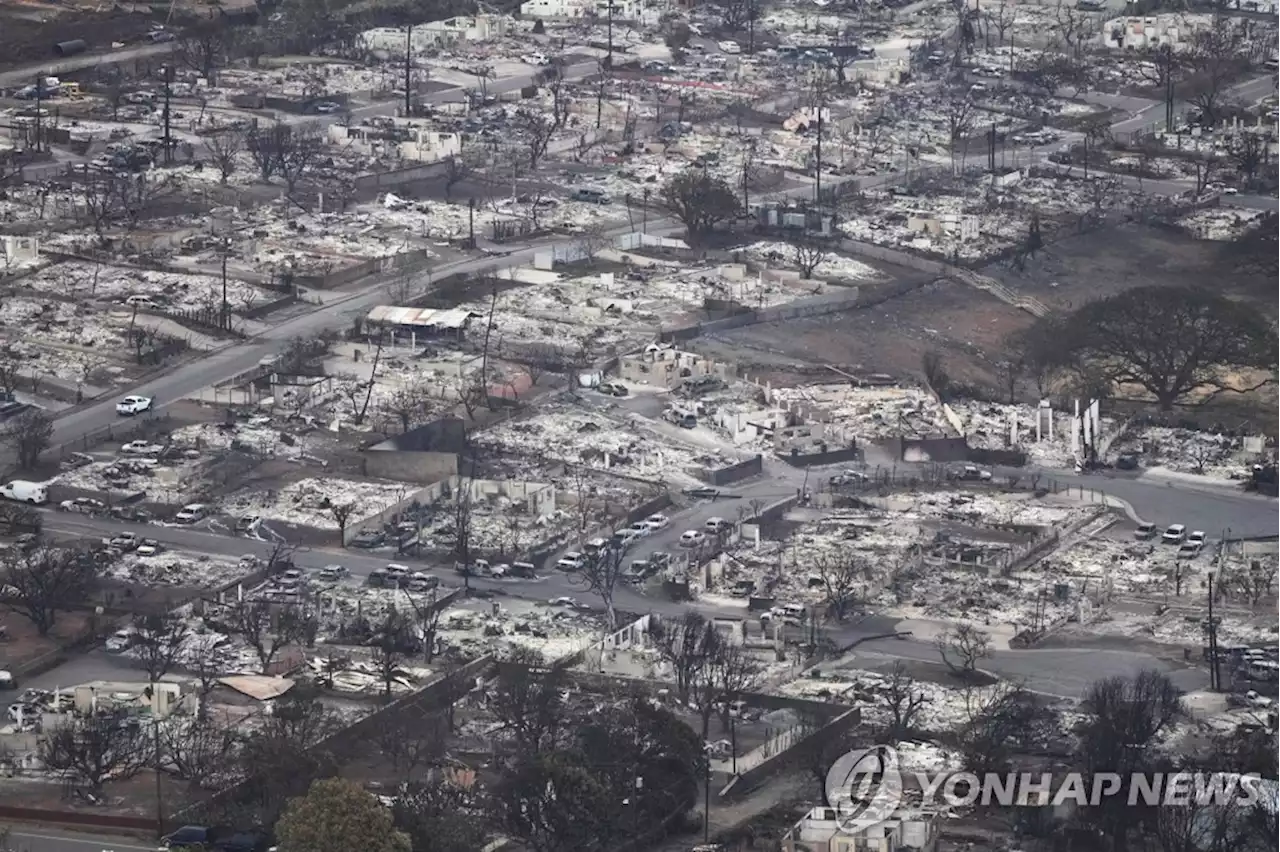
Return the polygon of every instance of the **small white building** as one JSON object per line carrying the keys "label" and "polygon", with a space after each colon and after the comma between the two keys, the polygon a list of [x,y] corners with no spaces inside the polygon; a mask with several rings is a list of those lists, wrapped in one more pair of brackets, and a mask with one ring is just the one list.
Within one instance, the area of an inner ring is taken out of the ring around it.
{"label": "small white building", "polygon": [[1103,26],[1100,36],[1103,45],[1111,49],[1119,48],[1137,50],[1167,45],[1174,49],[1185,48],[1192,34],[1205,24],[1204,16],[1167,14],[1141,17],[1121,17],[1107,21]]}
{"label": "small white building", "polygon": [[939,835],[937,815],[926,810],[901,808],[889,819],[872,826],[854,829],[844,827],[836,809],[820,807],[812,810],[784,835],[781,845],[784,852],[904,852],[932,852],[937,848]]}
{"label": "small white building", "polygon": [[[521,16],[531,18],[554,19],[576,19],[593,16],[602,20],[608,19],[610,0],[528,0],[521,5]],[[656,8],[652,8],[642,0],[612,0],[614,21],[658,22],[660,11]]]}
{"label": "small white building", "polygon": [[349,127],[330,125],[327,129],[329,139],[333,144],[346,147],[365,155],[385,154],[393,150],[402,159],[428,163],[437,162],[458,154],[462,148],[460,134],[432,130],[412,124],[403,125],[408,138],[390,138],[383,129],[363,126]]}
{"label": "small white building", "polygon": [[[412,46],[414,54],[464,42],[479,42],[501,37],[511,31],[514,22],[510,16],[481,14],[474,16],[461,16],[415,26],[412,35]],[[393,28],[383,27],[368,30],[360,34],[359,40],[364,47],[372,51],[382,51],[403,56],[405,52],[407,32],[406,28]]]}

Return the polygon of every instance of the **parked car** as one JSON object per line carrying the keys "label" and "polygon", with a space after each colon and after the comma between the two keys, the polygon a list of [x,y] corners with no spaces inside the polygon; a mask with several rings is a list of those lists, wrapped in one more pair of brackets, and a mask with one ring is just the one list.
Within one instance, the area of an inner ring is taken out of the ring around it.
{"label": "parked car", "polygon": [[132,416],[152,410],[153,406],[153,398],[133,395],[127,396],[117,403],[116,409],[118,414],[124,416]]}
{"label": "parked car", "polygon": [[125,454],[136,455],[155,455],[160,453],[164,450],[164,446],[143,440],[136,440],[125,443],[121,447],[121,452]]}
{"label": "parked car", "polygon": [[29,503],[33,505],[42,505],[48,502],[48,495],[47,484],[20,480],[13,480],[0,487],[0,496],[15,501]]}
{"label": "parked car", "polygon": [[136,555],[143,558],[154,556],[162,552],[163,548],[157,540],[153,539],[143,539],[135,551]]}
{"label": "parked car", "polygon": [[234,529],[238,532],[247,532],[255,528],[261,521],[260,515],[245,515],[238,518]]}
{"label": "parked car", "polygon": [[713,499],[718,497],[721,493],[719,489],[709,486],[700,486],[688,489],[683,492],[688,496],[701,499]]}
{"label": "parked car", "polygon": [[688,530],[681,534],[679,542],[681,547],[693,547],[702,544],[706,538],[705,534],[699,530]]}
{"label": "parked car", "polygon": [[174,517],[175,522],[183,524],[194,524],[206,517],[209,508],[203,504],[188,504],[178,511]]}
{"label": "parked car", "polygon": [[1134,532],[1134,538],[1138,540],[1151,540],[1156,536],[1158,529],[1154,523],[1145,522],[1138,525]]}
{"label": "parked car", "polygon": [[576,552],[570,552],[556,562],[556,567],[563,571],[576,571],[581,570],[585,563],[586,558],[582,553]]}
{"label": "parked car", "polygon": [[114,547],[126,550],[135,550],[141,543],[140,537],[136,534],[131,532],[123,532],[117,534],[109,540],[109,544]]}
{"label": "parked car", "polygon": [[353,547],[369,549],[380,547],[385,543],[386,537],[381,531],[375,530],[361,530],[352,540],[350,543]]}
{"label": "parked car", "polygon": [[653,528],[645,520],[633,522],[629,529],[635,539],[646,537],[653,532]]}
{"label": "parked car", "polygon": [[59,505],[59,509],[63,511],[88,514],[92,514],[100,512],[106,508],[104,503],[98,500],[90,498],[81,497],[62,501]]}
{"label": "parked car", "polygon": [[337,564],[331,564],[323,567],[318,573],[318,578],[323,581],[332,582],[348,577],[350,572],[345,566]]}
{"label": "parked car", "polygon": [[715,535],[732,530],[733,526],[732,522],[720,517],[711,517],[704,524],[706,531],[710,534]]}
{"label": "parked car", "polygon": [[105,641],[105,649],[111,652],[120,653],[132,646],[134,638],[134,633],[131,629],[125,628],[116,631]]}
{"label": "parked car", "polygon": [[644,522],[649,527],[652,532],[656,532],[666,528],[670,525],[670,521],[668,517],[662,514],[654,514],[647,517]]}
{"label": "parked car", "polygon": [[1161,536],[1163,542],[1167,544],[1181,544],[1186,536],[1186,527],[1182,524],[1175,524],[1169,526]]}

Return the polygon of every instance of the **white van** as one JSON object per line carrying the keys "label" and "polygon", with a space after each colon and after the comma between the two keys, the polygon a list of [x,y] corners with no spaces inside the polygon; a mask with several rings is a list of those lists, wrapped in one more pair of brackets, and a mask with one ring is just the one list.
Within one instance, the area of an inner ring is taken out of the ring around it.
{"label": "white van", "polygon": [[723,53],[731,55],[736,55],[741,53],[741,49],[740,45],[733,41],[723,41],[718,44],[719,48]]}
{"label": "white van", "polygon": [[35,505],[45,505],[48,501],[47,484],[20,480],[14,480],[0,487],[0,496],[10,500],[29,503]]}
{"label": "white van", "polygon": [[584,187],[575,189],[571,195],[571,200],[600,204],[611,204],[611,197],[607,192],[597,188]]}

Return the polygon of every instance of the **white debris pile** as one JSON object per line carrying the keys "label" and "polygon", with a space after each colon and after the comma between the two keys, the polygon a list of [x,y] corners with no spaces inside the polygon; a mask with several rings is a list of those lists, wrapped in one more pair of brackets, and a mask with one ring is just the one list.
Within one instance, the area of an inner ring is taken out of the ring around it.
{"label": "white debris pile", "polygon": [[[1072,418],[1068,412],[1052,411],[1052,430],[1045,423],[1038,442],[1035,427],[1038,410],[1035,406],[959,400],[948,403],[961,422],[970,447],[988,449],[1010,449],[1010,439],[1016,426],[1015,447],[1027,453],[1029,464],[1065,469],[1071,467],[1075,461],[1071,448],[1070,430]],[[1101,432],[1104,437],[1118,427],[1113,417],[1103,415],[1101,419]]]}
{"label": "white debris pile", "polygon": [[1124,436],[1114,442],[1110,449],[1112,454],[1140,453],[1142,466],[1150,470],[1166,470],[1184,474],[1194,474],[1221,480],[1237,480],[1247,476],[1249,466],[1260,459],[1261,454],[1246,451],[1246,440],[1261,445],[1261,439],[1247,439],[1243,437],[1159,426],[1132,427]]}
{"label": "white debris pile", "polygon": [[214,589],[226,587],[245,574],[246,569],[233,558],[181,551],[162,550],[157,555],[141,556],[134,553],[125,553],[108,568],[108,576],[117,580],[143,586],[165,586],[207,589]]}
{"label": "white debris pile", "polygon": [[1208,555],[1195,559],[1179,558],[1178,547],[1142,541],[1128,541],[1098,537],[1079,538],[1067,548],[1056,552],[1040,565],[1046,570],[1058,571],[1081,587],[1085,585],[1108,597],[1114,594],[1164,597],[1176,593],[1179,576],[1184,595],[1201,582],[1198,576],[1211,569]]}
{"label": "white debris pile", "polygon": [[[625,320],[610,312],[605,312],[598,322],[567,322],[562,311],[559,317],[549,313],[535,312],[528,314],[513,300],[508,300],[506,307],[500,302],[494,313],[492,336],[495,344],[528,343],[549,345],[558,348],[584,349],[591,357],[613,355],[636,348],[647,340],[652,340],[652,330]],[[478,301],[458,306],[489,316],[489,305]]]}
{"label": "white debris pile", "polygon": [[56,300],[40,301],[28,298],[14,297],[5,300],[0,307],[0,325],[27,334],[37,333],[44,342],[65,344],[93,349],[97,351],[125,351],[128,347],[124,326],[111,322],[109,318],[81,302]]}
{"label": "white debris pile", "polygon": [[55,479],[59,484],[67,487],[116,495],[146,494],[150,502],[178,505],[184,503],[200,486],[199,475],[202,465],[198,460],[159,463],[155,458],[122,457],[108,461],[97,461],[62,473]]}
{"label": "white debris pile", "polygon": [[1110,176],[1025,176],[1009,186],[995,187],[979,177],[938,177],[927,182],[922,192],[871,190],[865,194],[871,203],[864,213],[844,219],[839,227],[852,238],[881,245],[903,247],[949,258],[978,259],[1020,243],[1025,237],[1033,214],[1041,216],[1042,229],[1049,231],[1060,221],[1065,226],[1074,226],[1078,217],[1088,212],[1130,208],[1141,200],[1137,190]]}
{"label": "white debris pile", "polygon": [[937,744],[922,742],[899,742],[896,747],[899,764],[904,771],[930,771],[961,770],[965,764],[964,754]]}
{"label": "white debris pile", "polygon": [[1236,208],[1206,208],[1183,217],[1176,223],[1198,239],[1228,242],[1235,240],[1250,229],[1265,212],[1260,210],[1244,210]]}
{"label": "white debris pile", "polygon": [[[821,260],[813,270],[813,277],[818,279],[840,281],[870,281],[880,277],[879,273],[872,267],[866,264],[841,255],[832,253],[821,256]],[[754,261],[791,266],[797,266],[797,251],[795,247],[786,243],[765,241],[750,245],[745,250],[748,256]],[[806,253],[806,259],[811,259],[813,253]]]}
{"label": "white debris pile", "polygon": [[575,653],[601,638],[603,629],[599,618],[572,605],[566,599],[550,605],[532,605],[527,602],[514,600],[491,604],[480,600],[450,609],[441,615],[437,634],[446,645],[473,654],[496,652],[503,656],[519,648],[540,651],[547,661],[558,660]]}
{"label": "white debris pile", "polygon": [[[347,657],[340,659],[329,654],[309,657],[306,662],[308,678],[338,692],[372,695],[382,695],[387,691],[388,681],[381,665],[371,661]],[[393,667],[390,673],[389,685],[391,694],[402,694],[415,691],[431,678],[431,668],[410,665],[407,661]]]}
{"label": "white debris pile", "polygon": [[723,267],[632,273],[646,278],[641,293],[636,294],[644,310],[660,314],[667,308],[678,305],[686,311],[700,311],[707,299],[728,300],[753,308],[770,307],[788,303],[798,298],[813,295],[822,288],[815,282],[793,282],[777,280],[749,273],[734,277],[727,276]]}
{"label": "white debris pile", "polygon": [[198,451],[213,452],[236,450],[259,455],[289,458],[300,458],[308,453],[314,435],[289,436],[290,442],[282,441],[283,430],[272,427],[271,418],[259,415],[246,422],[237,422],[231,425],[208,423],[195,424],[179,428],[170,434],[170,438],[175,445],[190,447]]}
{"label": "white debris pile", "polygon": [[224,513],[237,516],[256,515],[265,520],[337,531],[340,526],[334,517],[333,507],[353,506],[355,511],[347,524],[353,525],[409,497],[412,492],[412,487],[401,483],[388,483],[330,478],[326,479],[307,478],[282,486],[279,490],[265,491],[260,490],[236,492],[222,499],[220,508]]}
{"label": "white debris pile", "polygon": [[567,406],[556,406],[536,416],[508,422],[476,435],[474,439],[479,445],[527,455],[536,456],[652,480],[695,476],[698,471],[728,463],[715,455],[662,443],[649,434],[598,413],[587,414]]}
{"label": "white debris pile", "polygon": [[[783,684],[772,691],[782,695],[812,698],[827,698],[837,701],[854,704],[860,708],[863,723],[878,727],[886,725],[893,719],[886,694],[890,691],[891,677],[877,672],[843,669],[827,671],[825,667],[818,675],[811,670],[806,677]],[[971,712],[975,713],[999,691],[1000,687],[981,687],[967,690],[910,678],[909,693],[912,697],[923,695],[925,699],[915,719],[915,728],[923,733],[940,734],[954,732],[969,721]]]}
{"label": "white debris pile", "polygon": [[[98,265],[77,261],[67,261],[43,269],[23,279],[24,287],[76,299],[93,298],[105,301],[123,302],[130,296],[146,296],[156,305],[180,310],[221,309],[224,284],[218,276],[163,272],[147,269]],[[274,297],[265,290],[238,280],[227,279],[227,300],[233,312],[270,300]]]}
{"label": "white debris pile", "polygon": [[1006,493],[973,491],[927,491],[910,497],[910,503],[903,507],[896,495],[884,501],[888,506],[907,509],[909,515],[918,518],[935,518],[976,525],[1009,525],[1047,527],[1065,527],[1096,511],[1096,507],[1056,504],[1037,499],[1030,493]]}
{"label": "white debris pile", "polygon": [[429,257],[435,254],[429,250],[428,218],[423,216],[389,216],[385,208],[375,205],[363,205],[341,213],[291,215],[261,222],[258,230],[266,233],[257,242],[258,250],[253,259],[259,263],[277,263],[298,253],[331,258],[386,258],[410,251],[427,249]]}
{"label": "white debris pile", "polygon": [[[1173,645],[1204,647],[1208,641],[1208,614],[1189,615],[1175,609],[1158,616],[1148,616],[1114,612],[1089,624],[1087,632],[1097,635],[1115,635]],[[1215,618],[1220,618],[1216,639],[1220,646],[1240,645],[1245,646],[1274,645],[1278,636],[1274,619],[1259,618],[1250,619],[1228,614],[1215,614]]]}
{"label": "white debris pile", "polygon": [[769,391],[771,400],[779,406],[815,410],[816,414],[828,415],[808,418],[835,422],[863,441],[884,440],[906,434],[936,435],[947,431],[948,427],[940,405],[924,390],[908,387],[854,387],[848,384],[822,384],[773,388]]}

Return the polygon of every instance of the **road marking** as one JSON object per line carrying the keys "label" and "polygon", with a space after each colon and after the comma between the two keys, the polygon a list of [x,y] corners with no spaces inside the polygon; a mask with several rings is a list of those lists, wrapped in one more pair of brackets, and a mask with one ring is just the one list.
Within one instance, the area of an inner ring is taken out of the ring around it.
{"label": "road marking", "polygon": [[81,838],[10,831],[11,837],[47,840],[97,846],[101,849],[118,850],[118,849],[137,850],[144,852],[155,852],[159,848],[157,844],[142,846],[118,843],[103,840],[99,838]]}

